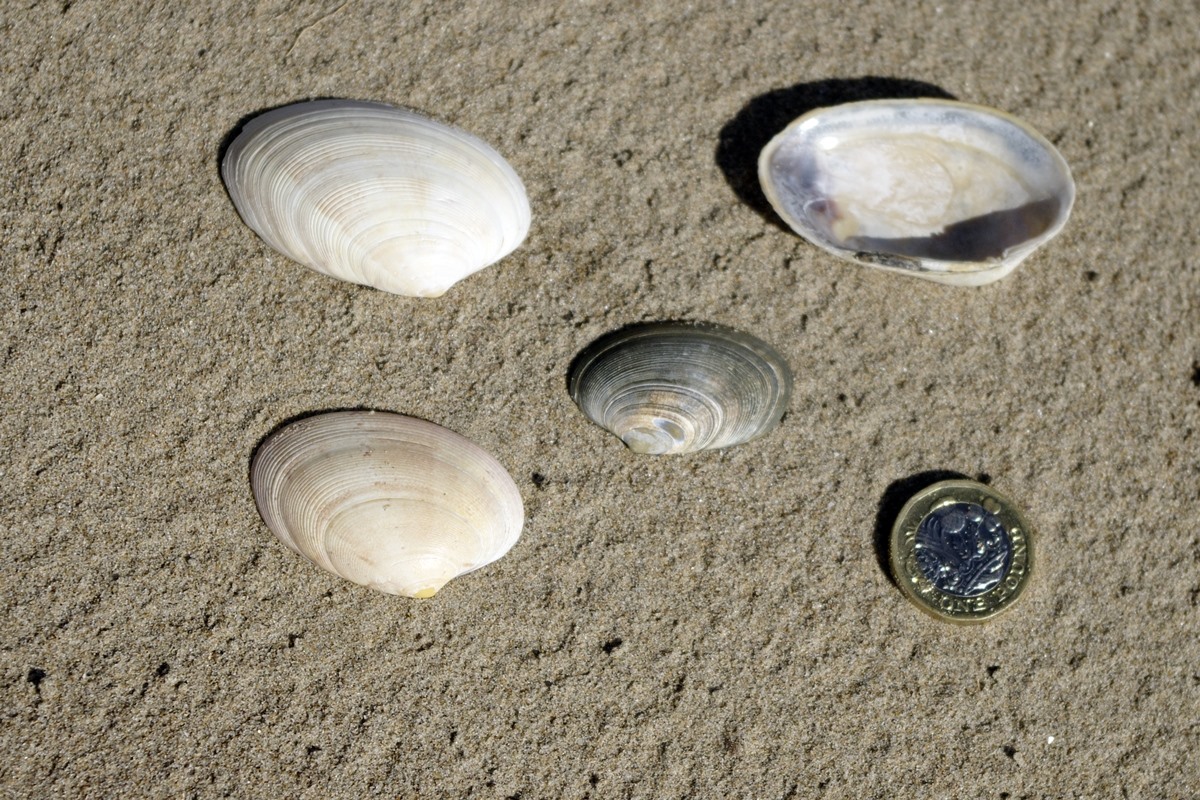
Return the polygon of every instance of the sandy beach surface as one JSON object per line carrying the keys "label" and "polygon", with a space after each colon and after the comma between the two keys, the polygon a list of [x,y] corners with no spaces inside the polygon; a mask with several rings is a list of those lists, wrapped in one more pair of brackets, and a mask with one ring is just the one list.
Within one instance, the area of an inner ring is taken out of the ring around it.
{"label": "sandy beach surface", "polygon": [[[1200,796],[1200,190],[1200,31],[1192,2],[522,2],[60,2],[0,6],[0,265],[3,275],[0,453],[0,797],[949,798],[1192,798]],[[1079,194],[1066,230],[999,284],[950,288],[837,260],[783,228],[754,178],[758,149],[791,119],[812,108],[863,98],[950,96],[1014,113],[1044,133],[1071,163]],[[525,180],[534,216],[529,238],[514,254],[433,299],[405,298],[321,276],[272,251],[240,219],[219,179],[219,154],[240,121],[276,105],[317,97],[364,98],[413,108],[490,141]],[[247,476],[255,446],[291,417],[343,408],[388,409],[446,425],[492,452],[519,485],[527,514],[522,538],[506,557],[421,601],[383,595],[330,575],[281,546],[257,515]],[[570,361],[595,338],[635,321],[711,320],[773,343],[796,374],[789,413],[770,436],[727,450],[664,458],[639,456],[582,416],[565,389]],[[885,540],[900,503],[916,489],[947,473],[985,480],[1018,503],[1038,533],[1034,582],[1013,611],[985,625],[956,628],[918,613],[887,577]]]}

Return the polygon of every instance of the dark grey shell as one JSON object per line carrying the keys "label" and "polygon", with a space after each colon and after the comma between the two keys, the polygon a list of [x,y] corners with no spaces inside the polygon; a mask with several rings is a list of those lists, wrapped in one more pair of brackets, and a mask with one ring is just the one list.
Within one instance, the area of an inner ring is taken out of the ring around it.
{"label": "dark grey shell", "polygon": [[786,410],[791,389],[791,374],[784,359],[770,345],[749,334],[710,323],[658,322],[629,326],[600,338],[575,358],[569,377],[569,394],[591,420],[615,434],[634,452],[649,454],[685,453],[733,446],[761,436],[775,428]]}

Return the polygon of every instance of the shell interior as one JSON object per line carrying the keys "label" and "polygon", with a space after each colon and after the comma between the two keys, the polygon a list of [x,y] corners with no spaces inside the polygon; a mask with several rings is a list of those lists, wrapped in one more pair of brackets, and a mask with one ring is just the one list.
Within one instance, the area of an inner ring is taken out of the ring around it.
{"label": "shell interior", "polygon": [[530,209],[524,186],[512,167],[489,145],[472,135],[408,110],[377,103],[343,100],[319,100],[281,107],[257,116],[245,125],[226,151],[220,172],[241,218],[271,246],[291,258],[325,275],[403,295],[431,297],[443,294],[452,284],[508,255],[524,240],[530,225]]}
{"label": "shell interior", "polygon": [[759,437],[777,426],[788,404],[792,375],[782,357],[770,346],[749,334],[707,323],[661,322],[630,326],[600,338],[576,358],[569,379],[569,393],[587,417],[618,436],[632,451],[647,454],[672,454],[727,447]]}
{"label": "shell interior", "polygon": [[759,174],[766,197],[794,231],[835,255],[871,266],[907,272],[945,283],[977,285],[1000,279],[1064,227],[1074,201],[1074,185],[1066,162],[1048,141],[1025,123],[1001,112],[969,104],[938,100],[886,100],[852,103],[814,111],[796,120],[767,145],[760,157]]}
{"label": "shell interior", "polygon": [[251,471],[255,501],[266,524],[284,544],[335,575],[383,592],[418,597],[430,597],[449,580],[500,558],[517,542],[523,523],[523,507],[517,486],[496,459],[460,435],[424,420],[384,412],[344,411],[303,418],[276,431],[256,450]]}

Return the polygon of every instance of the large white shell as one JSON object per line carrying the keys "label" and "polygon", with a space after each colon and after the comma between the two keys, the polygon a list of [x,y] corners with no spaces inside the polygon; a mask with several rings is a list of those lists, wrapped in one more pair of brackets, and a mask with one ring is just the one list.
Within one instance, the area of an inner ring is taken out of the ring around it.
{"label": "large white shell", "polygon": [[523,523],[523,506],[517,486],[497,460],[464,437],[427,421],[385,412],[341,411],[305,418],[282,427],[261,443],[252,461],[251,480],[256,503],[266,524],[284,544],[330,572],[379,591],[413,597],[430,597],[451,579],[497,560],[517,542]]}
{"label": "large white shell", "polygon": [[240,215],[273,249],[321,273],[403,295],[437,297],[457,281],[505,257],[523,241],[530,226],[530,209],[524,186],[511,166],[489,145],[468,133],[407,110],[376,103],[342,100],[319,100],[277,108],[251,119],[231,143],[222,160],[221,175]]}
{"label": "large white shell", "polygon": [[759,174],[764,193],[777,212],[796,232],[831,253],[859,263],[956,285],[981,285],[1003,278],[1038,247],[1060,232],[1069,215],[1076,191],[1067,164],[1054,147],[1030,126],[1000,111],[946,100],[881,100],[853,103],[816,110],[797,119],[769,143],[760,156]]}
{"label": "large white shell", "polygon": [[711,323],[659,322],[633,325],[601,337],[577,357],[571,369],[568,391],[584,413],[595,423],[615,434],[634,452],[653,455],[689,453],[705,449],[718,449],[749,441],[776,428],[786,410],[791,388],[791,373],[783,359],[770,345],[748,334]]}

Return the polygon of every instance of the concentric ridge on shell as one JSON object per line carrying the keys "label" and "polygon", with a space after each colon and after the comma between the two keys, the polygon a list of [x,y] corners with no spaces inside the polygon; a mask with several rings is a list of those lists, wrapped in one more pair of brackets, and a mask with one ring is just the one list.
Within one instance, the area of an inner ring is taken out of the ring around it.
{"label": "concentric ridge on shell", "polygon": [[318,100],[279,107],[251,119],[225,151],[220,171],[230,195],[244,222],[278,252],[325,275],[403,295],[437,297],[458,281],[507,256],[524,240],[530,226],[530,208],[523,184],[509,163],[491,146],[471,134],[409,110],[377,103],[347,100]]}
{"label": "concentric ridge on shell", "polygon": [[752,440],[776,428],[786,409],[791,388],[791,374],[784,360],[770,345],[748,334],[712,323],[656,322],[629,326],[600,338],[576,357],[569,378],[569,393],[587,417],[622,440],[632,451],[648,454],[675,454],[727,447]]}
{"label": "concentric ridge on shell", "polygon": [[499,559],[517,542],[524,521],[523,505],[516,484],[495,458],[464,437],[430,422],[389,412],[339,411],[312,416],[287,424],[269,436],[254,453],[250,478],[256,503],[267,527],[287,546],[329,572],[383,592],[418,597],[432,597],[447,581]]}

